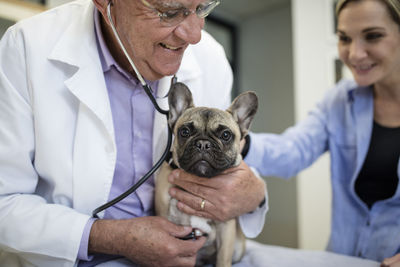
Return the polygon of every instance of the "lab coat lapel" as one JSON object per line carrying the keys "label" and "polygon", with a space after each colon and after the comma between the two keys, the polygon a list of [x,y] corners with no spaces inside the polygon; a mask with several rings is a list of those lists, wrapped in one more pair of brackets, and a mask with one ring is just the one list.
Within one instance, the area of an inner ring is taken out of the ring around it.
{"label": "lab coat lapel", "polygon": [[72,22],[51,53],[49,59],[61,62],[66,69],[75,69],[73,75],[65,81],[65,85],[80,102],[77,118],[76,131],[73,152],[73,190],[74,208],[85,213],[90,213],[93,209],[107,201],[115,166],[116,156],[116,150],[111,110],[100,60],[98,54],[93,20],[94,6],[90,3],[86,11],[86,16],[80,16],[81,20]]}

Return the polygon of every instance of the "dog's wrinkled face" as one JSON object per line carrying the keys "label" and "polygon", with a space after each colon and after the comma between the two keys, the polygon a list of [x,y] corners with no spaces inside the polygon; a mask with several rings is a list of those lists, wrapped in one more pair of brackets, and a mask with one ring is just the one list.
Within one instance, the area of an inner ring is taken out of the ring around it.
{"label": "dog's wrinkled face", "polygon": [[248,129],[257,109],[257,98],[254,93],[250,92],[245,93],[237,97],[232,104],[229,109],[225,111],[213,108],[199,107],[194,107],[192,97],[188,88],[183,83],[176,83],[171,89],[169,94],[170,114],[168,122],[174,133],[175,137],[173,148],[173,158],[176,165],[186,171],[202,177],[212,177],[231,167],[238,165],[241,159],[240,150],[240,141],[247,133]]}
{"label": "dog's wrinkled face", "polygon": [[178,120],[174,130],[175,136],[175,159],[181,169],[199,176],[210,177],[214,176],[226,169],[235,165],[238,159],[239,155],[240,129],[234,121],[231,115],[226,112],[215,109],[211,109],[200,107],[186,110]]}

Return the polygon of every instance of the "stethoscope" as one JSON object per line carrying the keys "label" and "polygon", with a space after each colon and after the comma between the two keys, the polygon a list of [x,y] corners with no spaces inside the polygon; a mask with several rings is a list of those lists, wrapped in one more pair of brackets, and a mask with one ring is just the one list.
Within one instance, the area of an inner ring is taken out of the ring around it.
{"label": "stethoscope", "polygon": [[[94,218],[98,218],[97,214],[111,206],[112,206],[119,202],[135,191],[158,169],[169,154],[172,142],[172,131],[168,125],[168,136],[167,145],[160,159],[156,163],[139,181],[126,191],[117,197],[110,201],[93,210],[92,215]],[[151,87],[148,85],[137,69],[119,37],[112,19],[111,12],[111,1],[109,1],[107,8],[107,16],[112,30],[114,35],[118,42],[121,49],[128,60],[143,88],[146,93],[157,111],[165,115],[168,120],[169,111],[161,109],[153,96]],[[171,87],[177,80],[175,74],[171,80]]]}

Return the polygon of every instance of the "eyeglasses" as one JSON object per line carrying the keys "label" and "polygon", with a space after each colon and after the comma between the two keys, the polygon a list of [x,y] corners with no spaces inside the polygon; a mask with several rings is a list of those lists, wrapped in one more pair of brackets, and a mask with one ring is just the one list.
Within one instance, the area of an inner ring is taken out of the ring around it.
{"label": "eyeglasses", "polygon": [[185,18],[194,13],[200,18],[204,18],[208,16],[214,9],[214,8],[220,4],[220,0],[209,0],[197,6],[195,10],[191,10],[185,7],[179,3],[168,3],[163,7],[157,8],[152,5],[146,0],[141,0],[143,4],[154,11],[159,17],[163,25],[168,26],[175,26],[182,22]]}

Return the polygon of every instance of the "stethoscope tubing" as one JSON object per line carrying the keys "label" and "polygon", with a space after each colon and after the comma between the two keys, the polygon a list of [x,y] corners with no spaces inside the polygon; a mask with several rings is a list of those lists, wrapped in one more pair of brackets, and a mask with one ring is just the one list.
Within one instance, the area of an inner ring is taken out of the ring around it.
{"label": "stethoscope tubing", "polygon": [[[168,125],[168,135],[167,144],[165,149],[161,157],[151,169],[136,183],[126,191],[117,197],[93,210],[92,215],[95,218],[99,218],[97,214],[119,202],[137,190],[143,183],[147,181],[162,164],[164,160],[168,157],[169,153],[172,143],[172,130]],[[137,69],[119,37],[118,33],[113,22],[111,14],[111,6],[112,4],[110,0],[107,7],[107,15],[114,35],[118,42],[121,49],[128,60],[131,66],[135,72],[143,88],[157,111],[165,115],[168,120],[169,112],[170,111],[161,109],[158,104],[152,93],[151,87],[148,85]],[[171,85],[176,82],[176,78],[174,75]]]}

